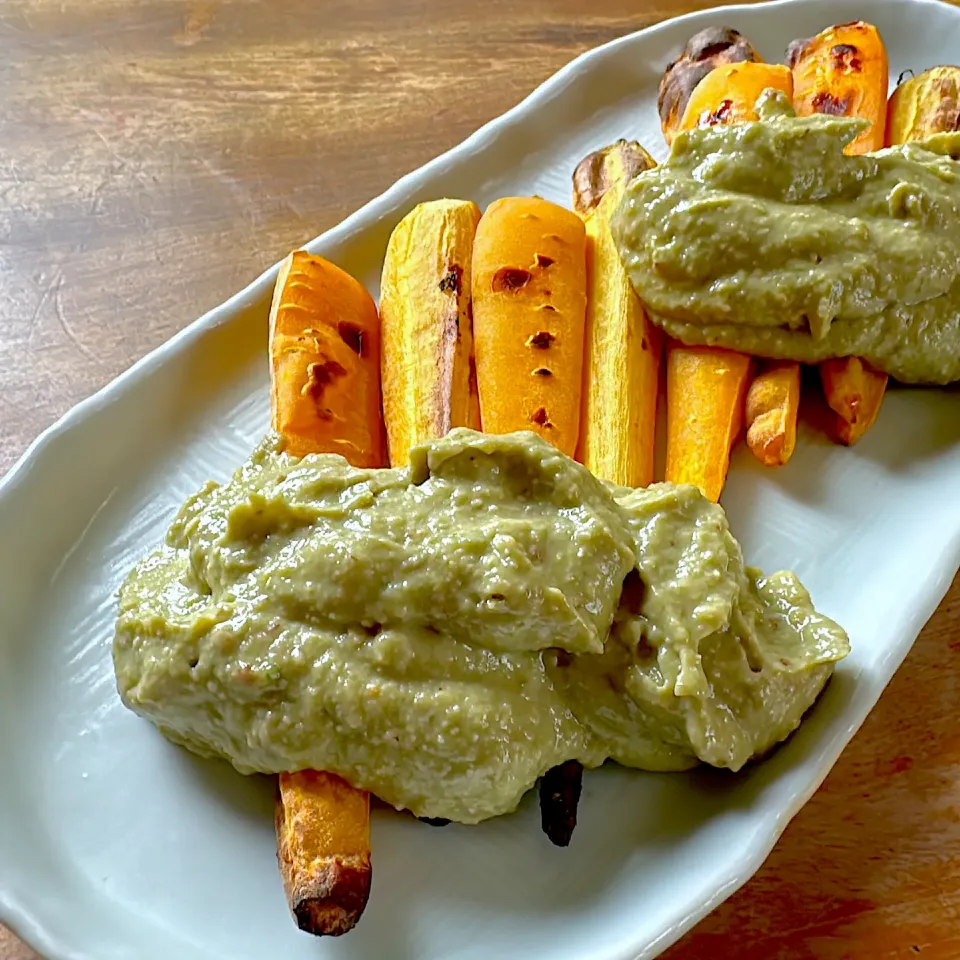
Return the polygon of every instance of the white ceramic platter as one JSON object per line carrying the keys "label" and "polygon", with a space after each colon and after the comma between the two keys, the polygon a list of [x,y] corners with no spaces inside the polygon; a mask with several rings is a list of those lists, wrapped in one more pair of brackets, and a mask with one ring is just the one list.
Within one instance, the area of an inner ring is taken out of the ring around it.
{"label": "white ceramic platter", "polygon": [[[569,850],[553,849],[541,833],[533,797],[516,814],[478,826],[437,830],[387,811],[374,811],[374,882],[369,906],[357,930],[337,941],[319,941],[297,931],[287,911],[274,858],[271,780],[240,777],[223,764],[200,761],[164,741],[151,726],[122,708],[115,691],[110,658],[115,591],[132,562],[160,540],[179,503],[207,478],[226,478],[268,425],[266,316],[275,269],[159,349],[41,436],[0,489],[0,918],[51,959],[230,960],[349,958],[356,960],[606,959],[651,958],[751,876],[854,734],[949,586],[960,557],[960,392],[893,389],[876,428],[855,450],[841,449],[806,427],[794,460],[779,473],[762,469],[740,450],[723,500],[749,560],[766,568],[796,568],[822,610],[848,627],[854,650],[797,736],[766,762],[736,776],[715,771],[659,776],[608,768],[586,775],[579,827]],[[502,195],[537,193],[567,204],[571,171],[583,154],[626,134],[664,156],[654,103],[661,71],[691,34],[709,24],[729,24],[748,34],[768,60],[780,59],[789,40],[862,16],[877,22],[890,50],[891,76],[960,58],[960,10],[924,0],[787,0],[699,13],[617,40],[574,61],[517,107],[444,156],[417,171],[309,246],[360,277],[375,292],[388,232],[416,201],[443,196],[472,198],[483,205]]]}

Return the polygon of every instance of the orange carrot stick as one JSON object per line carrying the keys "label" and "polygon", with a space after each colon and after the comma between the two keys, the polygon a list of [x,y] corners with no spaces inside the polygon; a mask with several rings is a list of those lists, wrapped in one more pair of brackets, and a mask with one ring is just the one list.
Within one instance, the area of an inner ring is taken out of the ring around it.
{"label": "orange carrot stick", "polygon": [[796,444],[801,381],[799,364],[789,361],[769,361],[764,363],[746,391],[745,415],[747,427],[746,441],[749,448],[765,466],[778,466],[786,464],[793,454]]}
{"label": "orange carrot stick", "polygon": [[[271,400],[273,428],[285,438],[287,451],[296,456],[320,452],[339,453],[355,466],[380,466],[383,462],[383,427],[380,410],[380,324],[375,304],[363,286],[331,262],[297,250],[282,263],[270,311]],[[312,771],[280,774],[276,808],[277,856],[288,902],[300,928],[315,935],[340,935],[355,926],[367,902],[371,878],[368,793],[356,790],[334,774]]]}
{"label": "orange carrot stick", "polygon": [[328,261],[297,250],[282,263],[270,312],[272,427],[285,438],[287,451],[296,457],[315,452],[339,453],[356,466],[380,466],[383,462],[383,430],[380,395],[380,325],[376,305],[365,289],[353,278]]}
{"label": "orange carrot stick", "polygon": [[[861,20],[831,27],[809,40],[793,42],[788,55],[794,78],[794,105],[799,117],[819,113],[857,117],[871,121],[869,126],[847,149],[848,154],[857,155],[884,147],[887,112],[888,60],[884,43],[876,27]],[[855,443],[876,421],[888,378],[854,358],[843,358],[821,366],[821,379],[828,404],[838,415],[836,431],[839,440],[848,445]]]}
{"label": "orange carrot stick", "polygon": [[789,97],[793,95],[793,84],[790,70],[782,65],[757,62],[728,64],[718,67],[705,77],[693,91],[680,122],[679,130],[688,130],[700,126],[711,126],[758,120],[755,104],[765,89],[771,88],[782,91]]}
{"label": "orange carrot stick", "polygon": [[586,301],[586,236],[583,222],[574,213],[539,197],[500,199],[489,206],[479,222],[474,244],[473,273],[474,336],[481,419],[484,430],[493,434],[533,429],[571,457],[575,455],[579,432]]}
{"label": "orange carrot stick", "polygon": [[[733,376],[748,377],[751,366],[743,354],[737,363],[731,364],[732,351],[701,349],[692,350],[674,342],[668,348],[668,369],[674,372],[668,379],[668,453],[666,480],[698,484],[713,500],[718,498],[725,482],[731,444],[736,438],[745,395],[750,397],[745,383],[730,382]],[[788,67],[763,63],[750,44],[738,34],[739,46],[750,53],[744,62],[721,63],[700,80],[687,99],[682,116],[662,115],[662,122],[668,143],[680,131],[701,126],[757,121],[756,102],[766,89],[777,89],[792,97],[794,80]],[[768,466],[786,462],[794,450],[799,399],[799,365],[785,363],[776,377],[763,374],[749,387],[753,397],[746,402],[748,423],[747,442],[753,453]],[[721,394],[705,394],[699,401],[690,393],[697,384],[704,391],[714,391],[716,383],[724,386]],[[693,411],[698,405],[703,412],[692,421],[683,420],[680,411]],[[674,399],[670,395],[671,385],[682,395]],[[719,456],[719,460],[702,461],[703,456]],[[738,405],[736,409],[725,407],[723,403]]]}
{"label": "orange carrot stick", "polygon": [[731,448],[742,427],[745,396],[752,361],[749,356],[733,351],[717,348],[675,346],[667,350],[667,436],[666,479],[671,482],[697,485],[708,499],[718,502],[728,471]]}
{"label": "orange carrot stick", "polygon": [[960,66],[938,66],[930,69],[900,84],[889,99],[887,113],[886,145],[900,144],[924,139],[935,134],[960,130]]}

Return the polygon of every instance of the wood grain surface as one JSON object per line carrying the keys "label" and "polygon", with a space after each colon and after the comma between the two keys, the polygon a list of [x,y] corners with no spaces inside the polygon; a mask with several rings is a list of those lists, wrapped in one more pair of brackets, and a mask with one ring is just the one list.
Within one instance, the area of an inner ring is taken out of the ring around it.
{"label": "wood grain surface", "polygon": [[[328,228],[389,184],[501,113],[581,50],[669,16],[711,4],[694,0],[487,0],[480,4],[419,0],[6,0],[0,3],[0,199],[0,474],[44,427],[194,318],[224,299],[293,247]],[[960,727],[956,720],[960,671],[960,587],[958,580],[865,725],[816,796],[794,820],[758,876],[665,955],[671,960],[823,960],[960,957]],[[0,927],[0,960],[27,960],[37,955]]]}

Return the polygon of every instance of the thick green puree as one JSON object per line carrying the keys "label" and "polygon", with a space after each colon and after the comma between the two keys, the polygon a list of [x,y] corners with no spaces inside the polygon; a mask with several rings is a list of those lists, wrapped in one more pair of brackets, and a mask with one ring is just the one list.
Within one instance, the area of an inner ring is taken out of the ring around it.
{"label": "thick green puree", "polygon": [[156,723],[167,736],[201,754],[227,757],[241,772],[327,769],[417,815],[473,822],[510,811],[545,770],[573,757],[592,767],[608,758],[647,770],[683,770],[701,761],[735,770],[791,733],[849,647],[843,630],[815,611],[805,590],[789,572],[766,577],[746,567],[722,511],[691,487],[662,484],[643,490],[613,489],[530,432],[492,437],[462,429],[413,450],[409,468],[366,471],[330,454],[293,459],[270,437],[226,485],[209,484],[184,505],[159,550],[139,563],[122,586],[113,658],[124,704]]}
{"label": "thick green puree", "polygon": [[947,134],[863,156],[847,156],[843,152],[866,122],[823,114],[797,120],[782,93],[766,92],[758,105],[762,122],[697,129],[677,136],[669,160],[631,182],[614,221],[614,232],[629,278],[657,324],[687,345],[721,345],[762,356],[812,362],[855,354],[903,382],[941,384],[960,379],[960,161],[960,134]]}

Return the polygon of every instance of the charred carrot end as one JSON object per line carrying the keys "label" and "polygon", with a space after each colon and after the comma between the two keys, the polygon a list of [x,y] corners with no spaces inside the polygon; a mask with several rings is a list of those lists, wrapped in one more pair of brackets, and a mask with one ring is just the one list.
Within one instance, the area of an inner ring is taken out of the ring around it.
{"label": "charred carrot end", "polygon": [[270,316],[272,426],[286,440],[286,449],[296,457],[317,452],[339,453],[356,466],[380,466],[383,462],[383,428],[380,409],[380,325],[376,305],[364,287],[331,262],[297,250],[283,262],[275,287]]}
{"label": "charred carrot end", "polygon": [[669,482],[691,484],[699,487],[708,499],[717,502],[723,490],[729,466],[730,452],[743,424],[744,404],[752,363],[749,356],[725,349],[701,347],[693,348],[671,343],[667,350],[667,452],[665,478]]}
{"label": "charred carrot end", "polygon": [[746,436],[747,446],[760,462],[767,466],[782,466],[789,461],[795,449],[800,395],[800,366],[793,361],[765,362],[748,388],[745,406]]}
{"label": "charred carrot end", "polygon": [[887,375],[876,371],[859,358],[848,357],[822,362],[819,367],[823,386],[828,405],[837,415],[837,439],[848,447],[857,442],[875,423],[881,406],[888,380]]}
{"label": "charred carrot end", "polygon": [[936,134],[960,130],[960,66],[940,66],[928,70],[899,85],[891,96],[888,104],[886,141],[888,145],[920,140]]}
{"label": "charred carrot end", "polygon": [[794,105],[799,117],[819,113],[863,118],[872,124],[846,149],[849,154],[860,154],[879,149],[884,145],[887,112],[888,60],[885,45],[876,27],[861,20],[831,27],[809,40],[793,42],[788,55],[793,72],[794,88]]}
{"label": "charred carrot end", "polygon": [[623,186],[640,173],[654,167],[656,163],[652,156],[637,142],[620,139],[616,143],[589,154],[578,164],[573,175],[573,208],[584,219],[597,208],[605,194],[613,187]]}
{"label": "charred carrot end", "polygon": [[572,212],[540,198],[505,198],[490,205],[479,222],[474,244],[473,283],[474,338],[481,419],[485,431],[494,434],[533,429],[569,456],[575,455],[579,434],[586,299],[586,234],[582,221]]}
{"label": "charred carrot end", "polygon": [[697,86],[714,70],[727,64],[762,61],[759,55],[750,42],[735,30],[727,27],[709,27],[692,36],[685,46],[680,57],[668,65],[659,87],[658,106],[662,130],[667,143],[671,145],[676,133],[681,129],[681,121]]}
{"label": "charred carrot end", "polygon": [[784,92],[789,98],[793,98],[793,78],[789,69],[783,65],[750,62],[724,65],[719,67],[702,80],[692,94],[679,125],[679,130],[688,130],[700,126],[708,126],[753,121],[757,119],[756,104],[764,90],[771,88]]}
{"label": "charred carrot end", "polygon": [[581,422],[577,457],[594,475],[623,486],[640,487],[653,482],[657,398],[662,349],[662,334],[649,320],[627,277],[610,230],[610,218],[621,201],[627,180],[655,163],[639,144],[621,141],[584,159],[574,175],[574,208],[584,211],[587,239],[588,295]]}
{"label": "charred carrot end", "polygon": [[473,241],[481,211],[473,202],[445,199],[420,204],[396,226],[389,241],[382,273],[380,313],[382,325],[382,380],[384,413],[391,466],[406,465],[412,445],[444,435],[454,427],[480,428],[475,392],[471,297]]}
{"label": "charred carrot end", "polygon": [[299,928],[314,935],[338,936],[351,930],[360,918],[368,899],[371,880],[369,821],[369,794],[355,790],[338,776],[314,771],[280,774],[276,810],[277,854],[287,899]]}

